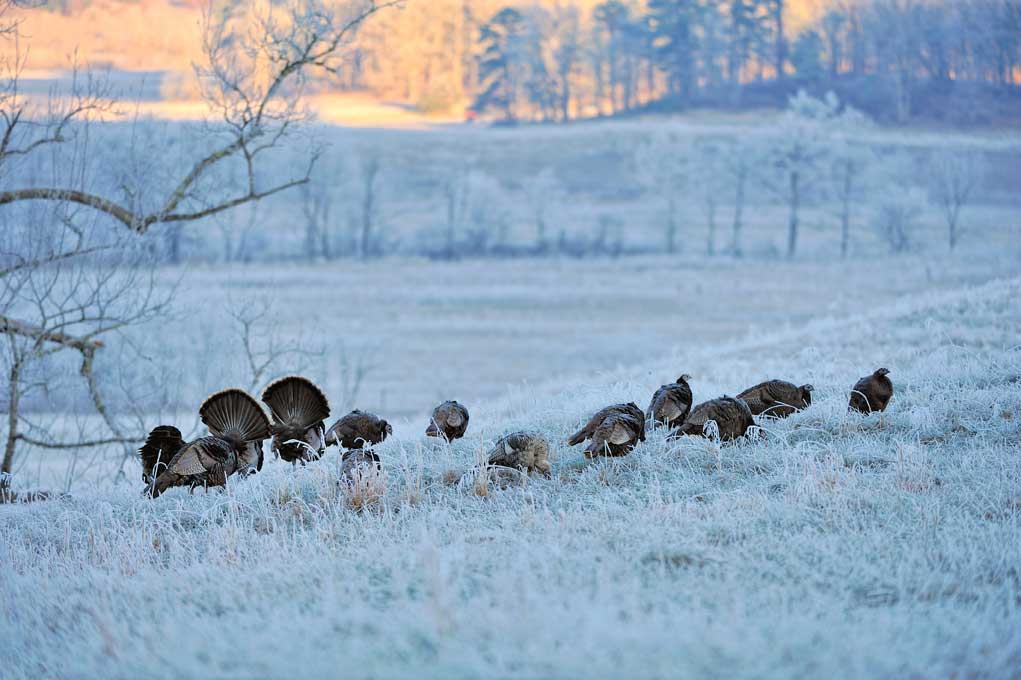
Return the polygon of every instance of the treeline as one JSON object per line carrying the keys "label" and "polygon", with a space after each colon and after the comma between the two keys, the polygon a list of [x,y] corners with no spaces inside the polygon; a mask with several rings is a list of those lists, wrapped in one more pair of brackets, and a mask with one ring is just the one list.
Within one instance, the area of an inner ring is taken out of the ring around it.
{"label": "treeline", "polygon": [[781,106],[797,89],[837,93],[841,99],[877,118],[903,122],[922,116],[962,122],[993,122],[1001,115],[1017,114],[1021,81],[1021,3],[1017,0],[835,0],[815,22],[795,33],[788,27],[792,0],[608,0],[604,2],[508,3],[462,0],[442,0],[392,14],[358,39],[356,60],[338,82],[344,87],[369,89],[412,102],[424,110],[449,109],[464,101],[479,114],[501,121],[559,121],[655,108]]}
{"label": "treeline", "polygon": [[[417,147],[403,137],[350,140],[325,150],[312,180],[296,190],[188,229],[165,229],[165,259],[172,263],[188,260],[232,261],[370,259],[398,254],[438,258],[542,256],[584,257],[655,253],[772,257],[848,258],[886,252],[953,250],[968,240],[999,238],[988,230],[990,209],[1012,199],[1010,177],[1017,173],[1017,151],[992,152],[959,142],[895,144],[885,140],[868,117],[840,103],[834,95],[817,98],[799,92],[781,114],[767,124],[733,127],[658,124],[630,134],[602,126],[560,131],[515,131],[521,154],[494,146],[466,147],[454,136]],[[239,180],[224,176],[224,187]]]}
{"label": "treeline", "polygon": [[[466,112],[499,121],[561,121],[650,110],[676,111],[692,107],[739,109],[764,106],[780,108],[799,88],[820,95],[833,90],[842,100],[880,120],[902,122],[925,118],[960,123],[993,123],[1020,117],[1021,103],[1021,0],[700,0],[414,0],[399,10],[384,12],[359,32],[341,70],[312,84],[323,91],[364,91],[429,112]],[[196,2],[141,0],[128,9],[114,0],[47,0],[50,10],[16,9],[33,34],[32,68],[64,68],[70,40],[83,43],[88,58],[123,68],[167,70],[161,90],[168,98],[197,98],[200,93],[190,65],[204,60],[197,34],[201,17]],[[255,17],[278,3],[266,1],[216,0],[217,10],[233,6],[235,14]],[[123,40],[123,23],[130,15],[132,40]],[[324,0],[342,7],[361,0]]]}

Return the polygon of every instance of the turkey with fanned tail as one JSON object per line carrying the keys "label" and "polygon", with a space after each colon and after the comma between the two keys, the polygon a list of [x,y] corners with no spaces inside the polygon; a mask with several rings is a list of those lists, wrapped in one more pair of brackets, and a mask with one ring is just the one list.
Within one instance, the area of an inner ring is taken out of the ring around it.
{"label": "turkey with fanned tail", "polygon": [[287,462],[306,462],[320,459],[325,450],[325,420],[330,414],[329,402],[321,389],[308,379],[300,376],[288,376],[274,381],[263,391],[262,400],[269,408],[272,418],[273,451]]}
{"label": "turkey with fanned tail", "polygon": [[201,421],[208,427],[210,435],[186,443],[177,427],[166,425],[158,426],[151,431],[140,451],[147,492],[154,498],[174,486],[225,486],[227,477],[236,472],[249,472],[261,469],[263,441],[270,437],[270,425],[268,417],[255,399],[241,389],[227,389],[212,395],[199,407]]}

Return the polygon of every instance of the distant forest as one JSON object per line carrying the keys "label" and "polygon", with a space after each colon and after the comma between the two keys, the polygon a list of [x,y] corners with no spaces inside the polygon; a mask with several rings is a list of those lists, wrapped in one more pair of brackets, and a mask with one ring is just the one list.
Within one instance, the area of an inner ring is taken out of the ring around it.
{"label": "distant forest", "polygon": [[[920,119],[958,124],[997,124],[1021,120],[1021,0],[840,0],[818,3],[823,9],[810,13],[804,0],[554,0],[526,2],[483,0],[407,0],[400,11],[384,12],[358,35],[349,65],[329,79],[314,83],[321,90],[365,91],[430,112],[464,111],[495,122],[559,121],[650,111],[675,111],[698,107],[733,109],[780,107],[800,88],[818,94],[832,90],[842,100],[880,120],[902,123]],[[65,46],[69,32],[88,30],[82,41],[112,41],[125,25],[109,26],[122,10],[110,7],[145,6],[148,14],[168,13],[166,21],[140,21],[139,31],[171,26],[179,34],[195,25],[195,38],[153,39],[153,63],[175,72],[164,87],[166,97],[187,97],[193,87],[189,63],[201,60],[196,2],[91,3],[78,0],[50,0],[53,15],[75,19],[76,25],[63,27]],[[233,2],[250,13],[271,3]],[[126,56],[117,53],[111,60],[117,66]],[[56,19],[44,27],[62,31]]]}

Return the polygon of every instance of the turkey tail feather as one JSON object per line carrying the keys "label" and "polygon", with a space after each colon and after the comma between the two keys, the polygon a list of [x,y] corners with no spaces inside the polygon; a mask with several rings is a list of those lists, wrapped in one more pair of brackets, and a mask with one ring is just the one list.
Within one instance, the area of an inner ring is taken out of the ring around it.
{"label": "turkey tail feather", "polygon": [[243,390],[234,388],[221,391],[212,395],[200,406],[199,413],[202,421],[209,429],[212,434],[225,439],[246,442],[266,439],[270,437],[270,422],[265,412],[253,397]]}
{"label": "turkey tail feather", "polygon": [[573,446],[578,444],[585,440],[588,436],[588,433],[584,428],[573,435],[568,441],[568,446]]}
{"label": "turkey tail feather", "polygon": [[329,402],[321,389],[309,380],[300,376],[289,376],[277,380],[267,386],[262,395],[262,400],[269,408],[276,422],[285,427],[303,430],[329,417],[330,411]]}
{"label": "turkey tail feather", "polygon": [[180,431],[175,427],[167,425],[160,425],[153,429],[149,434],[144,445],[139,449],[143,470],[143,481],[151,484],[167,466],[171,459],[185,444]]}

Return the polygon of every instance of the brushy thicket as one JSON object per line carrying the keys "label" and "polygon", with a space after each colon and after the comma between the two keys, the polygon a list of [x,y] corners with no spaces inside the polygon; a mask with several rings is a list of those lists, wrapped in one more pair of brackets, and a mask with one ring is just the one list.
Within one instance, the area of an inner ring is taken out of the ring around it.
{"label": "brushy thicket", "polygon": [[[255,478],[232,481],[225,493],[173,491],[153,503],[127,484],[55,501],[0,509],[0,673],[4,678],[339,677],[911,677],[1012,677],[1021,666],[1021,278],[964,291],[918,296],[852,319],[829,321],[688,353],[548,395],[523,395],[492,406],[507,416],[502,422],[480,418],[452,448],[424,438],[395,438],[379,448],[384,472],[347,491],[338,488],[338,456],[298,469],[273,461]],[[768,376],[815,384],[815,404],[785,421],[763,422],[767,437],[721,446],[705,439],[670,440],[658,431],[625,459],[589,462],[562,441],[595,407],[632,398],[644,407],[653,388],[681,372],[692,373],[696,400],[736,391]],[[536,426],[550,436],[554,478],[505,489],[454,480],[505,429]],[[880,365],[888,366],[897,390],[888,413],[863,417],[845,412],[849,385]]]}

